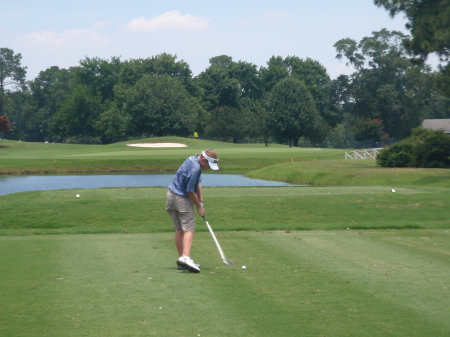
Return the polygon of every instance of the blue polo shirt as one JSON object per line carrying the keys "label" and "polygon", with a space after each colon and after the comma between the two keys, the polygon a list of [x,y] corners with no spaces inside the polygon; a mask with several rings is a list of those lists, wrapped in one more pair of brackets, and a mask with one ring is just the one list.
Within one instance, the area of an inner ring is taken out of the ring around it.
{"label": "blue polo shirt", "polygon": [[187,158],[177,171],[169,187],[169,188],[173,193],[184,196],[188,196],[188,192],[196,193],[198,184],[201,183],[201,166],[196,154]]}

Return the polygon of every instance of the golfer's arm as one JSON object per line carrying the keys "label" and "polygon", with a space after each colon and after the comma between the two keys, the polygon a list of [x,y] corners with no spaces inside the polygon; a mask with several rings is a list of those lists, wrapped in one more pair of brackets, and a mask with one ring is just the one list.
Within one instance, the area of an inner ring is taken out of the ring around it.
{"label": "golfer's arm", "polygon": [[197,193],[191,192],[187,192],[189,197],[193,203],[194,203],[197,208],[197,209],[201,207],[202,207],[198,198]]}
{"label": "golfer's arm", "polygon": [[203,202],[202,187],[201,183],[199,183],[197,189],[197,197],[199,201],[199,202]]}

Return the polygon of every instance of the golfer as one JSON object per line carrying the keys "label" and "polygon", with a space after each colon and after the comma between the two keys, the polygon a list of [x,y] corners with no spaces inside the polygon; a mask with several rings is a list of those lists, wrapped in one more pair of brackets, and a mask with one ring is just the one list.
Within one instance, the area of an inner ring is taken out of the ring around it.
{"label": "golfer", "polygon": [[187,158],[177,171],[170,185],[166,197],[166,209],[172,219],[175,230],[175,243],[179,257],[177,261],[178,269],[182,270],[185,269],[195,273],[200,273],[200,265],[194,263],[190,256],[190,253],[195,230],[195,225],[194,204],[200,217],[205,215],[205,210],[203,206],[203,200],[201,180],[201,175],[202,169],[208,169],[219,170],[217,163],[219,159],[215,150],[211,149],[206,149],[199,155],[191,156]]}

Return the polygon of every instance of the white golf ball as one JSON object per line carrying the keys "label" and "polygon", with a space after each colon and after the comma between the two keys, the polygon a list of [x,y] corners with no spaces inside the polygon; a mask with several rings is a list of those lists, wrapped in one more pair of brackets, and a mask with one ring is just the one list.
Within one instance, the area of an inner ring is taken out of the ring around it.
{"label": "white golf ball", "polygon": [[79,198],[81,196],[78,194],[76,194],[76,197]]}
{"label": "white golf ball", "polygon": [[242,266],[242,269],[245,270],[246,268],[246,266]]}
{"label": "white golf ball", "polygon": [[395,192],[395,189],[391,189],[391,192]]}

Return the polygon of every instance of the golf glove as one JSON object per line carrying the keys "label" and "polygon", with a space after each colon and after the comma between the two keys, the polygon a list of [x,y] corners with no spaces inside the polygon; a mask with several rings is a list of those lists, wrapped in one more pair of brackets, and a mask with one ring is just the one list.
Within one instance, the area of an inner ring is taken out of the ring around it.
{"label": "golf glove", "polygon": [[199,202],[202,207],[204,208],[204,202]]}

